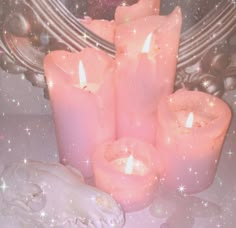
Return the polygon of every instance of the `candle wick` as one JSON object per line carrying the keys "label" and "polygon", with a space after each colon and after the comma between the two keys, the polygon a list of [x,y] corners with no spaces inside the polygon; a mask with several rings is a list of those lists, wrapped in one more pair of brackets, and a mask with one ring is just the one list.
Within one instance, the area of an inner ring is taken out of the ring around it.
{"label": "candle wick", "polygon": [[127,161],[125,169],[125,173],[128,174],[132,174],[133,170],[133,165],[134,159],[133,155],[130,155]]}
{"label": "candle wick", "polygon": [[193,126],[194,119],[194,115],[193,112],[190,112],[186,121],[185,127],[188,128],[192,128]]}

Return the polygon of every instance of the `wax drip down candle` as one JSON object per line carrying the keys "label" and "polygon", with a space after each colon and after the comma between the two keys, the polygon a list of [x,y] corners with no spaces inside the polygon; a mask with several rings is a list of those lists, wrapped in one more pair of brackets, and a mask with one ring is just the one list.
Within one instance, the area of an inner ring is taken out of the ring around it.
{"label": "wax drip down candle", "polygon": [[170,188],[188,193],[194,193],[202,191],[212,184],[220,157],[221,149],[231,118],[231,112],[229,107],[219,98],[197,91],[181,90],[161,100],[159,104],[157,115],[157,128],[156,145],[157,149],[160,154],[164,169],[162,175],[163,183]]}
{"label": "wax drip down candle", "polygon": [[98,188],[112,195],[117,202],[121,204],[122,208],[127,212],[140,210],[150,204],[153,200],[159,180],[158,175],[159,170],[157,160],[157,151],[151,144],[132,138],[123,138],[116,141],[106,143],[99,146],[93,156],[93,163],[95,182]]}
{"label": "wax drip down candle", "polygon": [[97,145],[108,140],[113,140],[115,136],[114,89],[112,73],[113,59],[103,52],[95,49],[86,48],[82,52],[76,53],[72,53],[64,51],[55,51],[46,56],[44,63],[45,73],[49,89],[50,98],[56,130],[56,134],[60,159],[62,163],[71,165],[79,169],[85,177],[93,176],[91,162],[90,158]]}
{"label": "wax drip down candle", "polygon": [[152,16],[136,20],[132,22],[118,26],[116,36],[116,44],[119,51],[116,57],[116,61],[117,65],[115,74],[116,94],[116,117],[117,137],[134,137],[155,144],[156,128],[156,118],[157,102],[162,96],[171,94],[173,90],[176,67],[178,45],[181,26],[181,14],[178,7],[170,16]]}

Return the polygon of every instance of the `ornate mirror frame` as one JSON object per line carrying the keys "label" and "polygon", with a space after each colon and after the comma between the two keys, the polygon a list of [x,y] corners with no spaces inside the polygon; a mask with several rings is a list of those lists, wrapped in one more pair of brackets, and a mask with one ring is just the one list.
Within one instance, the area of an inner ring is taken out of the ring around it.
{"label": "ornate mirror frame", "polygon": [[[38,1],[32,0],[2,0],[0,8],[0,19],[1,33],[0,46],[3,51],[0,56],[0,65],[6,71],[12,73],[24,73],[26,77],[34,86],[43,87],[47,92],[47,86],[44,78],[42,65],[43,59],[47,52],[52,50],[63,49],[73,51],[78,51],[86,47],[94,47],[99,48],[114,56],[115,52],[114,45],[102,39],[84,27],[78,20],[63,4],[61,0],[42,0]],[[201,90],[214,95],[219,96],[223,95],[224,91],[236,89],[236,2],[233,0],[222,0],[205,16],[193,26],[182,33],[179,51],[176,80],[175,84],[176,88],[185,87],[194,90],[194,89]]]}

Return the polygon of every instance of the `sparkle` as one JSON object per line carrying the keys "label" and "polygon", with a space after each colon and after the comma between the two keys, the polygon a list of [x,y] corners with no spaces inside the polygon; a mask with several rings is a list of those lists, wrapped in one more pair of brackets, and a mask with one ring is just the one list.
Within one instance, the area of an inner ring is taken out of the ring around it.
{"label": "sparkle", "polygon": [[41,217],[45,217],[46,215],[45,211],[41,211],[40,214]]}
{"label": "sparkle", "polygon": [[26,158],[23,160],[24,164],[28,164],[26,163],[28,162]]}
{"label": "sparkle", "polygon": [[178,191],[182,193],[186,190],[186,187],[182,185],[181,184],[178,188]]}
{"label": "sparkle", "polygon": [[85,32],[83,35],[84,40],[85,39],[89,38],[88,37],[88,36]]}
{"label": "sparkle", "polygon": [[208,207],[208,202],[202,201],[202,204],[205,206],[203,207]]}
{"label": "sparkle", "polygon": [[27,127],[24,129],[27,133],[31,130],[31,129]]}
{"label": "sparkle", "polygon": [[213,102],[209,102],[209,106],[212,107],[216,106],[215,105],[215,103]]}
{"label": "sparkle", "polygon": [[48,85],[49,88],[52,88],[53,86],[53,81],[49,80]]}
{"label": "sparkle", "polygon": [[1,188],[2,192],[6,192],[5,191],[7,188],[7,186],[4,179],[2,177],[1,180],[2,184],[0,186],[0,190]]}
{"label": "sparkle", "polygon": [[51,223],[50,226],[53,227],[55,226],[55,219],[51,219]]}
{"label": "sparkle", "polygon": [[32,134],[30,132],[31,129],[27,127],[24,129],[26,131],[28,135]]}
{"label": "sparkle", "polygon": [[87,160],[84,162],[88,165],[90,162],[91,161]]}
{"label": "sparkle", "polygon": [[230,158],[234,153],[231,149],[227,152],[227,153]]}

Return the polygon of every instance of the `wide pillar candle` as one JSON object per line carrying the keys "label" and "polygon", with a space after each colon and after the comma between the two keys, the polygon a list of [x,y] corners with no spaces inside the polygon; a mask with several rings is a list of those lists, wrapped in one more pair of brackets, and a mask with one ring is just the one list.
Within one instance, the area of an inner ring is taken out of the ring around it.
{"label": "wide pillar candle", "polygon": [[112,195],[112,196],[122,207],[127,212],[140,210],[147,206],[153,201],[159,180],[158,175],[157,150],[151,145],[133,138],[123,138],[116,141],[106,143],[99,146],[93,156],[93,164],[96,186],[100,189]]}
{"label": "wide pillar candle", "polygon": [[157,118],[157,125],[156,146],[162,160],[164,169],[162,174],[162,178],[165,185],[173,189],[190,193],[200,192],[208,187],[213,182],[220,157],[221,149],[231,118],[231,112],[227,104],[218,98],[202,92],[181,90],[163,99],[159,104]]}
{"label": "wide pillar candle", "polygon": [[[164,95],[171,94],[173,91],[176,69],[178,47],[181,24],[181,14],[178,7],[170,16],[153,16],[138,20],[119,26],[116,39],[116,45],[118,49],[116,73],[116,97],[117,113],[116,117],[117,137],[134,137],[155,144],[156,126],[156,113],[158,100]],[[150,41],[150,48],[144,52],[143,48],[148,40]],[[135,35],[133,31],[135,28]],[[151,22],[146,22],[146,20]]]}
{"label": "wide pillar candle", "polygon": [[111,73],[113,62],[111,58],[107,56],[104,52],[88,48],[79,53],[72,53],[64,51],[55,51],[46,56],[44,63],[46,77],[49,89],[51,106],[52,106],[59,152],[60,159],[62,163],[71,165],[79,169],[86,178],[92,176],[91,155],[97,145],[106,141],[114,139],[115,135],[114,90],[113,79]]}

